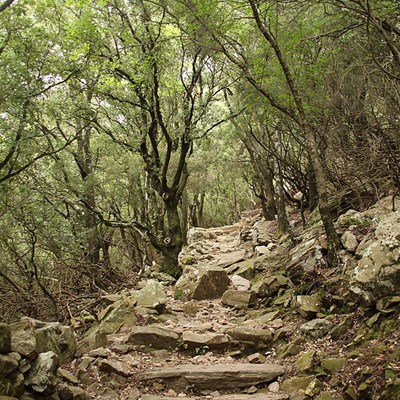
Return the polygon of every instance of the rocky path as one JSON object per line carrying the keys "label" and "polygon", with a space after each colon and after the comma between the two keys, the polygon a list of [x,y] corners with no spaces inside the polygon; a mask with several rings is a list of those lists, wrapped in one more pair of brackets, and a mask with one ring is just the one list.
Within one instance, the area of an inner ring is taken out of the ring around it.
{"label": "rocky path", "polygon": [[[147,310],[141,309],[136,304],[143,302],[141,298],[131,299],[136,305],[137,320],[135,324],[123,324],[116,334],[108,334],[106,347],[92,350],[71,366],[80,381],[84,383],[93,398],[106,398],[166,400],[182,397],[190,399],[281,400],[289,398],[287,394],[280,393],[277,379],[285,374],[286,369],[281,360],[277,362],[268,350],[273,339],[274,328],[281,328],[282,322],[276,319],[276,313],[266,314],[259,320],[246,318],[257,296],[250,290],[251,282],[237,275],[229,278],[228,271],[234,265],[241,269],[241,264],[252,255],[251,250],[240,242],[241,225],[235,225],[222,228],[191,231],[190,244],[181,256],[181,263],[187,266],[184,275],[176,285],[163,287],[156,280],[148,282],[142,290],[146,292]],[[102,330],[101,323],[94,333],[98,335]],[[107,318],[104,319],[103,328],[107,326]],[[129,301],[129,294],[123,301]]]}
{"label": "rocky path", "polygon": [[[389,284],[395,288],[397,264],[388,266],[384,288],[367,269],[367,262],[377,266],[386,247],[390,258],[400,246],[398,226],[390,221],[400,221],[400,213],[381,206],[361,214],[350,212],[340,218],[337,225],[343,244],[340,266],[329,270],[324,260],[326,242],[319,224],[306,230],[294,226],[292,239],[275,237],[275,224],[251,217],[242,220],[240,224],[220,228],[191,230],[188,244],[179,257],[184,272],[177,283],[153,266],[135,289],[104,296],[95,322],[84,331],[76,349],[71,327],[25,319],[13,325],[0,324],[0,400],[31,399],[78,400],[91,399],[152,400],[193,399],[236,400],[400,400],[400,354],[398,347],[400,340],[400,297]],[[364,308],[357,295],[380,299]],[[393,294],[379,298],[381,288]],[[365,227],[371,221],[377,226]],[[360,220],[360,226],[351,225]]]}

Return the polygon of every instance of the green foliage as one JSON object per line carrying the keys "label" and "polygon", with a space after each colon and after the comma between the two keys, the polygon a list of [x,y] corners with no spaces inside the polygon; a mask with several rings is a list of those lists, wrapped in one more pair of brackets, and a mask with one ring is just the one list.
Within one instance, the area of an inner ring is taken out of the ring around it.
{"label": "green foliage", "polygon": [[209,346],[205,345],[198,347],[195,349],[195,354],[198,355],[202,355],[206,354],[210,349]]}
{"label": "green foliage", "polygon": [[[300,191],[307,197],[311,190],[310,159],[296,101],[274,50],[258,28],[248,1],[146,1],[40,0],[33,2],[19,0],[0,15],[0,249],[2,256],[0,271],[5,277],[0,285],[0,304],[6,310],[10,304],[21,304],[20,312],[39,316],[41,299],[51,302],[52,293],[62,305],[68,291],[78,295],[102,285],[108,290],[118,272],[137,274],[144,265],[158,260],[165,239],[176,238],[175,257],[182,243],[179,223],[187,216],[191,225],[190,210],[197,209],[197,223],[205,227],[237,222],[241,211],[260,205],[268,173],[272,183],[272,200],[278,200],[278,184],[280,177],[287,201]],[[398,31],[400,12],[397,1],[369,1],[371,16],[367,19],[358,2],[336,0],[328,2],[258,2],[261,21],[274,37],[298,89],[307,122],[311,125],[327,175],[329,192],[354,193],[353,204],[381,194],[382,182],[393,182],[398,176],[398,68],[395,52],[400,48]],[[168,216],[164,195],[175,192],[180,215]],[[179,190],[173,188],[174,178],[183,164],[184,175],[178,181]],[[182,144],[189,144],[184,155]]]}

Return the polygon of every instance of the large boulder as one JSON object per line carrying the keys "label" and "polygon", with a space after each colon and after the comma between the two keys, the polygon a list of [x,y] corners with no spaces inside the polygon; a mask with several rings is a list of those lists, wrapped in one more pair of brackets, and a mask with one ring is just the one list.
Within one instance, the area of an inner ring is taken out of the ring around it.
{"label": "large boulder", "polygon": [[221,297],[228,287],[230,281],[227,273],[222,267],[200,267],[199,269],[189,268],[185,269],[183,274],[176,284],[176,290],[182,292],[183,298],[188,300],[193,299],[198,300],[213,299]]}
{"label": "large boulder", "polygon": [[137,325],[137,318],[134,309],[136,302],[136,294],[130,294],[129,296],[125,296],[121,299],[109,305],[98,314],[98,322],[89,329],[79,344],[78,354],[81,355],[86,352],[94,349],[100,347],[107,345],[107,339],[106,335],[117,333],[122,328],[126,329]]}
{"label": "large boulder", "polygon": [[68,326],[64,326],[57,322],[58,323],[46,323],[37,328],[35,332],[37,343],[37,348],[39,353],[53,351],[58,357],[61,363],[72,361],[74,357],[77,345],[73,330]]}
{"label": "large boulder", "polygon": [[32,321],[28,318],[24,318],[19,321],[10,325],[11,331],[11,350],[20,354],[24,357],[32,360],[36,358],[38,354],[37,344],[34,325]]}
{"label": "large boulder", "polygon": [[148,372],[144,376],[144,380],[161,380],[166,384],[177,390],[183,390],[190,386],[197,390],[201,389],[212,390],[230,389],[234,388],[247,387],[273,381],[278,377],[285,373],[285,368],[276,364],[218,364],[214,365],[207,365],[203,366],[197,365],[181,365],[170,367],[161,367]]}
{"label": "large boulder", "polygon": [[50,351],[45,353],[40,353],[32,367],[30,371],[28,379],[26,385],[36,392],[41,394],[48,395],[54,393],[56,387],[57,381],[57,370],[59,365],[59,361],[58,357],[54,352]]}
{"label": "large boulder", "polygon": [[384,296],[393,296],[400,295],[400,211],[388,212],[384,215],[379,214],[380,218],[375,230],[374,239],[364,251],[362,256],[353,272],[350,290],[361,299],[368,304],[372,304]]}
{"label": "large boulder", "polygon": [[51,351],[57,354],[61,362],[67,362],[72,360],[75,354],[76,348],[76,341],[72,327],[62,325],[58,322],[52,323],[48,323],[25,317],[20,320],[20,321],[10,325],[12,333],[11,349],[25,357],[32,360],[40,353]]}

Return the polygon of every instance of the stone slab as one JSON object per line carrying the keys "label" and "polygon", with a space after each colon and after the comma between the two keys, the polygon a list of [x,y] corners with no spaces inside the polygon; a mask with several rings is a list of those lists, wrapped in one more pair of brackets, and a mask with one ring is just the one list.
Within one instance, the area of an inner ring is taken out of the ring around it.
{"label": "stone slab", "polygon": [[181,390],[190,385],[197,389],[204,389],[215,390],[248,387],[273,381],[279,376],[285,374],[285,367],[275,364],[218,364],[216,365],[207,365],[203,366],[195,365],[182,365],[171,367],[165,367],[157,368],[144,374],[143,379],[148,380],[160,379],[171,387]]}
{"label": "stone slab", "polygon": [[[289,395],[259,393],[261,394],[248,395],[244,394],[235,394],[223,395],[215,397],[207,397],[208,400],[289,400]],[[140,397],[143,400],[176,400],[178,397],[173,397],[153,395],[145,395]],[[205,396],[199,397],[183,397],[183,399],[188,400],[204,400]]]}

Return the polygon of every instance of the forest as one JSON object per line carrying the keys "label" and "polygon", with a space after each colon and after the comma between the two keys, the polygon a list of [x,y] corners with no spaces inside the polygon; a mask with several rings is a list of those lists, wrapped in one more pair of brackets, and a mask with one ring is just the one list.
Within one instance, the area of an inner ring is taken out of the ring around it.
{"label": "forest", "polygon": [[333,222],[349,209],[363,211],[383,197],[400,195],[400,4],[395,0],[6,0],[0,4],[0,316],[9,323],[24,315],[39,319],[66,321],[76,313],[81,303],[134,284],[147,268],[158,266],[161,272],[177,278],[182,273],[178,259],[190,227],[218,227],[238,222],[242,211],[260,208],[265,221],[276,221],[278,236],[290,235],[291,223],[286,210],[299,210],[304,226],[312,216],[319,214],[327,238],[326,261],[331,267],[337,265],[340,242]]}

